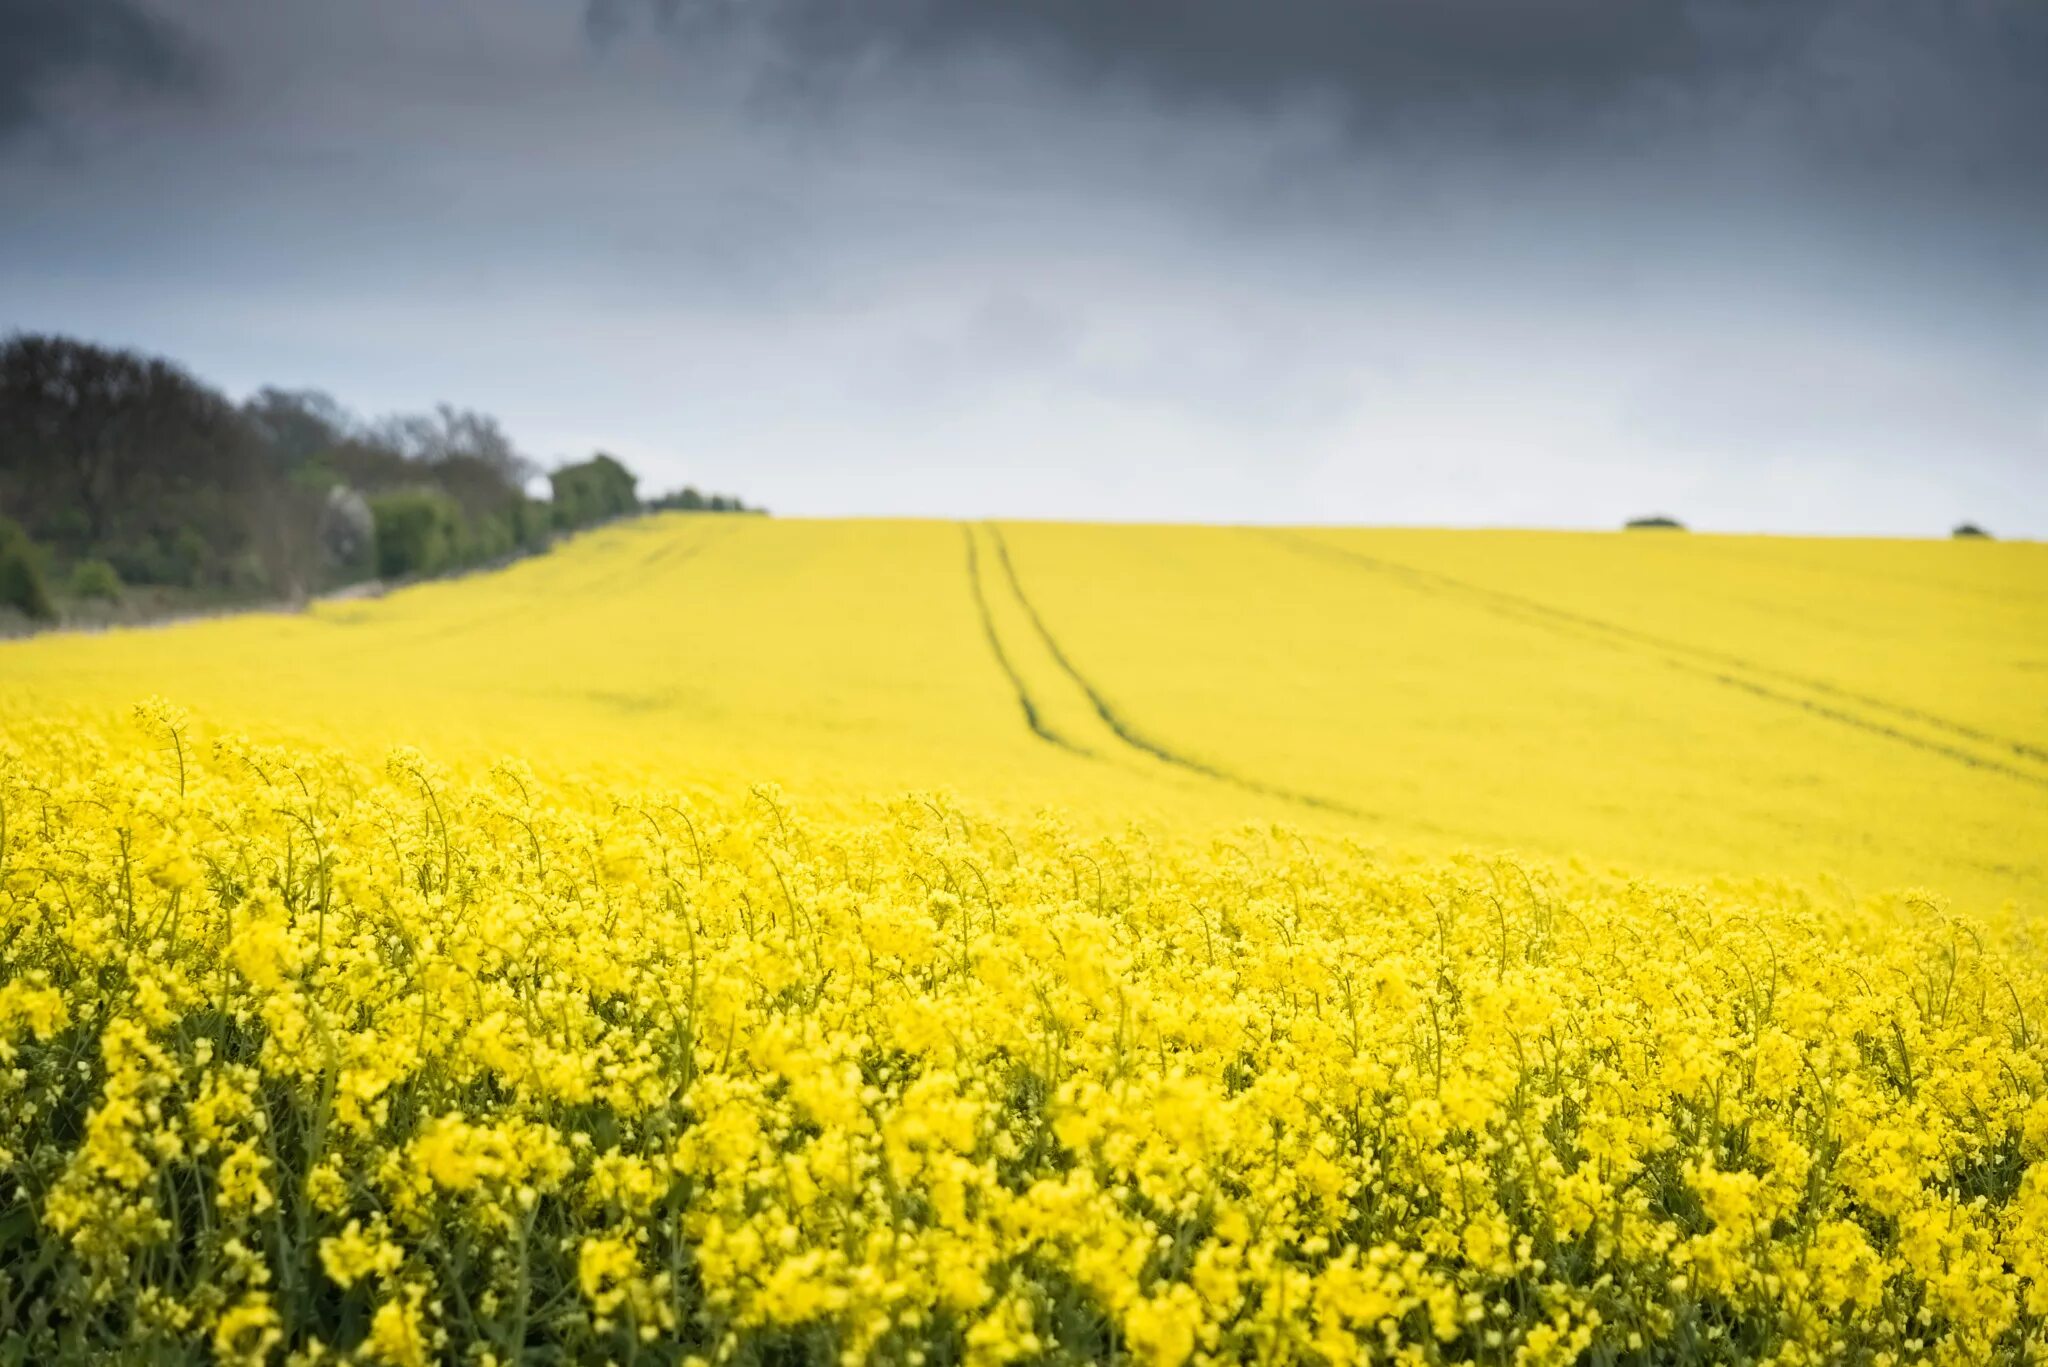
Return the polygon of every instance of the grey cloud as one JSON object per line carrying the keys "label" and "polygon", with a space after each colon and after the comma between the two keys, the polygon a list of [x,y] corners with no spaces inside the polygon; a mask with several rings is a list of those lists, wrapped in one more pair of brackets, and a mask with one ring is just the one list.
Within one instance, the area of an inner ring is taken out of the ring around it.
{"label": "grey cloud", "polygon": [[2030,134],[2048,123],[2042,10],[2006,0],[560,0],[316,4],[253,0],[69,0],[84,11],[164,15],[205,67],[203,105],[166,119],[99,95],[120,44],[66,48],[15,82],[80,154],[48,158],[27,138],[0,146],[0,292],[10,321],[164,350],[239,393],[264,383],[319,384],[369,410],[418,409],[444,398],[493,411],[537,453],[619,450],[649,481],[735,488],[782,511],[1606,523],[1659,506],[1704,526],[1933,531],[1971,515],[2011,532],[2048,529],[2048,420],[2036,371],[2048,348],[2048,219]]}
{"label": "grey cloud", "polygon": [[5,0],[0,5],[0,137],[41,123],[49,99],[61,84],[85,75],[107,78],[125,89],[160,92],[193,89],[198,79],[198,64],[179,31],[132,0]]}
{"label": "grey cloud", "polygon": [[1305,103],[1330,109],[1352,140],[1367,143],[1454,131],[1510,145],[1601,135],[1640,139],[1645,122],[1701,140],[1749,135],[1815,170],[1853,180],[1970,184],[2026,195],[2048,185],[2039,163],[2040,130],[2048,127],[2048,8],[2034,0],[1708,0],[1618,4],[1611,0],[942,0],[587,0],[586,29],[603,46],[641,28],[665,32],[685,50],[725,52],[727,42],[767,53],[777,82],[826,89],[850,72],[993,58],[1028,63],[1073,86],[1137,88],[1156,98],[1257,115]]}
{"label": "grey cloud", "polygon": [[586,26],[599,39],[613,40],[644,15],[658,27],[696,39],[750,29],[770,35],[794,56],[820,64],[877,56],[919,59],[952,53],[996,50],[1054,60],[1077,77],[1137,77],[1175,95],[1259,102],[1306,94],[1379,104],[1485,94],[1603,96],[1661,76],[1677,76],[1800,27],[1799,8],[1726,0],[1705,14],[1688,5],[1614,5],[1607,0],[1279,0],[1250,6],[1239,0],[975,0],[881,0],[856,7],[813,0],[737,4],[724,0],[591,0]]}

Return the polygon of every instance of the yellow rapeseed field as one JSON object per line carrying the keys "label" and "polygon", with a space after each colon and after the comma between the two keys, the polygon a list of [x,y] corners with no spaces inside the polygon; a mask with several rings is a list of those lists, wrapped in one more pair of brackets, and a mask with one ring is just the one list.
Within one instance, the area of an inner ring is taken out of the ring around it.
{"label": "yellow rapeseed field", "polygon": [[0,1361],[869,1363],[2048,1363],[2048,547],[1710,537],[785,521],[677,515],[622,523],[500,572],[285,614],[0,644]]}

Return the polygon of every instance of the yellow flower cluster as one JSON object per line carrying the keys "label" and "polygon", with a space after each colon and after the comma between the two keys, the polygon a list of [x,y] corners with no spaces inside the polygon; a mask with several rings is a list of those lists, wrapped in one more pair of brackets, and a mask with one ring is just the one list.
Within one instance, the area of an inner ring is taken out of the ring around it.
{"label": "yellow flower cluster", "polygon": [[769,788],[727,803],[538,778],[518,762],[457,774],[404,750],[380,768],[228,738],[204,745],[176,708],[151,703],[133,735],[17,724],[0,731],[0,1344],[19,1359],[210,1354],[222,1362],[654,1361],[704,1363],[1285,1363],[2048,1363],[2048,955],[2029,922],[1971,923],[1918,896],[1821,906],[1793,887],[1691,888],[1474,856],[1408,864],[1274,826],[1198,843],[1157,829],[1089,838],[1051,815],[1008,828],[936,795],[812,821]]}

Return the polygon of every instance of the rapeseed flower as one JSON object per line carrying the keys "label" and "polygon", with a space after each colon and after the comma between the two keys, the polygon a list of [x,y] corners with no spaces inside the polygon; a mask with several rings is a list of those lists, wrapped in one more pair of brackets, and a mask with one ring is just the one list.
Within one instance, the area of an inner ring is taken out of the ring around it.
{"label": "rapeseed flower", "polygon": [[411,750],[382,767],[244,741],[197,746],[193,719],[153,706],[139,734],[11,724],[0,812],[0,1187],[13,1203],[0,1305],[25,1354],[211,1355],[225,1362],[607,1360],[1159,1363],[2036,1362],[2048,1351],[2048,964],[2025,918],[1966,918],[1917,893],[1822,907],[1797,885],[1687,886],[1487,856],[1403,860],[1271,826],[1188,843],[1163,830],[1094,837],[1053,816],[1014,827],[938,795],[813,818],[769,788],[724,805],[500,765],[473,772]]}

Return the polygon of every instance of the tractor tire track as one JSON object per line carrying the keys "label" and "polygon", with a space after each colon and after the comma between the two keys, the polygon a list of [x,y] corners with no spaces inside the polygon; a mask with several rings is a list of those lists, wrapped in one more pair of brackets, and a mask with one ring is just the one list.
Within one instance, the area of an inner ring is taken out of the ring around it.
{"label": "tractor tire track", "polygon": [[972,527],[962,523],[966,549],[967,573],[975,605],[992,653],[1008,682],[1030,730],[1041,739],[1081,757],[1094,759],[1094,754],[1052,729],[1044,720],[1023,679],[1002,643],[988,603],[982,579],[979,555]]}
{"label": "tractor tire track", "polygon": [[1986,745],[2009,748],[2022,757],[2048,759],[2048,752],[1910,708],[1708,649],[1696,647],[1511,594],[1278,530],[1262,529],[1263,534],[1300,553],[1345,563],[1393,578],[1423,592],[1469,599],[1505,617],[1554,631],[1562,631],[1615,648],[1645,648],[1668,667],[1985,771],[1997,773],[2035,786],[2048,787],[2048,776],[1903,730],[1883,720],[1859,715],[1841,706],[1800,696],[1727,671],[1736,670],[1808,689],[1829,698],[1876,708]]}
{"label": "tractor tire track", "polygon": [[[674,567],[691,560],[713,548],[737,530],[736,523],[706,523],[695,537],[670,535],[657,538],[657,544],[635,562],[602,568],[601,572],[592,578],[569,586],[576,595],[582,597],[610,597],[617,591],[638,582],[648,571],[658,566]],[[659,530],[650,523],[634,532],[645,537]]]}
{"label": "tractor tire track", "polygon": [[[480,614],[455,627],[439,627],[406,639],[410,641],[430,641],[437,646],[512,620],[534,620],[538,614],[575,612],[580,604],[617,598],[620,590],[639,582],[656,564],[670,572],[710,550],[731,534],[731,528],[705,528],[702,534],[692,538],[670,537],[638,560],[622,565],[602,567],[594,577],[568,584],[560,598],[522,600],[496,612]],[[603,528],[593,528],[576,534],[582,536]],[[542,558],[535,555],[516,564]]]}
{"label": "tractor tire track", "polygon": [[1166,764],[1251,793],[1357,819],[1382,819],[1345,803],[1276,786],[1226,770],[1178,752],[1136,730],[1073,663],[1050,631],[1022,586],[1000,530],[992,523],[985,525],[1008,584],[1044,645],[1062,671],[1079,687],[1105,726],[1125,745]]}

